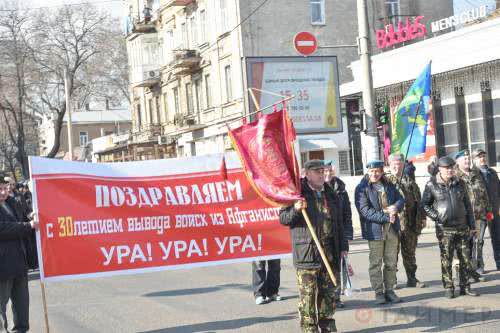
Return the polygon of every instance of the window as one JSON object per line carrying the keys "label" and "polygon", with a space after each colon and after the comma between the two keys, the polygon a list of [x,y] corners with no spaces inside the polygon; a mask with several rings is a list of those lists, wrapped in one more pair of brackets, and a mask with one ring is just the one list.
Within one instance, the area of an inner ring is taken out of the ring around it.
{"label": "window", "polygon": [[148,117],[149,115],[148,123],[151,124],[153,123],[153,100],[152,98],[148,100]]}
{"label": "window", "polygon": [[229,102],[232,100],[232,88],[231,71],[231,67],[230,65],[226,65],[224,69],[225,74],[226,88],[226,101]]}
{"label": "window", "polygon": [[79,141],[80,147],[85,147],[87,145],[88,141],[88,132],[80,131],[79,134]]}
{"label": "window", "polygon": [[186,24],[185,22],[181,24],[181,41],[180,48],[183,49],[187,49],[189,44],[188,43],[188,37]]}
{"label": "window", "polygon": [[167,124],[169,122],[168,111],[168,97],[167,93],[164,93],[163,96],[164,114],[164,119]]}
{"label": "window", "polygon": [[324,25],[325,23],[325,0],[310,0],[311,12],[311,24],[314,25]]}
{"label": "window", "polygon": [[206,104],[206,108],[210,108],[212,105],[211,91],[210,82],[210,74],[206,74],[205,77],[205,84]]}
{"label": "window", "polygon": [[196,112],[199,113],[201,110],[202,97],[201,94],[201,79],[196,79],[194,82],[195,91],[196,99],[196,105],[195,103],[196,108]]}
{"label": "window", "polygon": [[206,42],[207,42],[208,38],[207,37],[206,16],[206,12],[205,10],[201,10],[199,16],[200,14],[199,18],[200,36],[200,43],[202,44]]}
{"label": "window", "polygon": [[187,113],[190,114],[194,113],[193,112],[193,102],[192,91],[192,87],[191,83],[187,83],[185,86],[186,92]]}
{"label": "window", "polygon": [[393,24],[395,27],[399,21],[400,11],[400,1],[398,0],[385,0],[385,10],[386,16],[388,20],[386,23],[389,24]]}
{"label": "window", "polygon": [[164,46],[165,54],[165,58],[166,58],[168,62],[172,60],[172,51],[174,48],[174,37],[173,32],[174,31],[170,30],[166,32]]}
{"label": "window", "polygon": [[155,98],[156,114],[156,123],[159,124],[161,123],[161,109],[160,100],[160,96],[156,96]]}
{"label": "window", "polygon": [[220,8],[221,22],[221,26],[222,32],[226,32],[229,28],[227,4],[227,0],[220,0]]}
{"label": "window", "polygon": [[197,27],[196,23],[195,16],[192,16],[190,19],[190,27],[191,39],[192,47],[194,47],[198,45]]}
{"label": "window", "polygon": [[174,102],[174,110],[176,115],[179,114],[179,97],[178,88],[176,87],[177,88],[173,88]]}
{"label": "window", "polygon": [[137,123],[137,129],[140,130],[142,126],[141,109],[140,103],[136,105]]}
{"label": "window", "polygon": [[338,155],[339,161],[339,172],[342,174],[346,174],[350,173],[349,160],[349,151],[339,151]]}

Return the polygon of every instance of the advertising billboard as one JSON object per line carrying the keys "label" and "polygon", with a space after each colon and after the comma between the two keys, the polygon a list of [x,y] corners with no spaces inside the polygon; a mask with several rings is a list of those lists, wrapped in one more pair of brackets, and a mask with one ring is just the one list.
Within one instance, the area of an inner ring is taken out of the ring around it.
{"label": "advertising billboard", "polygon": [[[275,95],[288,96],[293,95],[296,96],[287,103],[288,111],[298,134],[336,132],[342,132],[342,125],[340,107],[339,78],[337,60],[336,56],[322,56],[318,57],[252,57],[246,58],[247,79],[247,87],[251,89],[260,107],[266,107],[279,101],[281,97]],[[256,108],[251,96],[249,96],[249,113],[254,112]],[[263,113],[272,113],[274,108],[270,108]]]}

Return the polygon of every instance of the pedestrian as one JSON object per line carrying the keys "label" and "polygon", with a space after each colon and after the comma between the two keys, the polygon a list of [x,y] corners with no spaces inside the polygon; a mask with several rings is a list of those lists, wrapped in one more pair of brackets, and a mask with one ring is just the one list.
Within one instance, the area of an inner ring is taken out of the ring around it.
{"label": "pedestrian", "polygon": [[[456,176],[464,182],[471,205],[475,222],[475,228],[480,234],[481,226],[484,230],[486,227],[486,216],[488,211],[491,211],[486,185],[482,176],[478,168],[471,167],[471,162],[470,155],[468,150],[461,150],[456,155]],[[482,251],[482,244],[479,243],[479,239],[477,234],[471,238],[470,246],[473,271],[469,272],[469,276],[473,278],[477,282],[484,280],[476,270],[482,267],[484,273],[484,264],[482,258],[482,252],[480,255],[479,251]],[[478,248],[479,244],[481,249]]]}
{"label": "pedestrian", "polygon": [[388,302],[398,303],[402,300],[393,292],[396,282],[397,260],[398,255],[400,226],[399,215],[404,208],[404,199],[394,185],[385,178],[383,168],[385,164],[377,159],[366,164],[367,173],[357,186],[355,192],[355,204],[359,214],[363,239],[368,240],[369,250],[369,274],[372,287],[375,292],[375,300],[378,305]]}
{"label": "pedestrian", "polygon": [[[336,174],[336,169],[331,162],[324,164],[327,165],[325,172],[325,181],[327,185],[331,187],[339,199],[341,207],[343,225],[344,235],[344,244],[343,248],[345,248],[347,252],[339,258],[336,258],[334,272],[338,283],[336,287],[336,308],[344,308],[345,304],[341,301],[342,286],[340,282],[342,278],[341,275],[341,260],[347,256],[349,249],[349,241],[353,241],[352,211],[349,196],[345,184]],[[336,253],[341,253],[339,249],[338,248]]]}
{"label": "pedestrian", "polygon": [[390,154],[389,159],[390,172],[386,176],[389,181],[397,188],[399,192],[404,198],[405,202],[405,206],[399,215],[401,229],[400,236],[400,245],[403,262],[407,277],[407,287],[414,287],[422,288],[426,285],[419,281],[416,276],[417,265],[416,264],[416,252],[418,237],[425,226],[426,222],[426,218],[425,213],[421,207],[420,203],[421,199],[421,193],[419,188],[414,179],[408,174],[403,174],[404,158],[402,154]]}
{"label": "pedestrian", "polygon": [[321,160],[310,160],[305,163],[305,177],[301,179],[301,193],[304,200],[297,201],[294,205],[284,208],[280,212],[280,223],[290,227],[293,250],[293,262],[296,269],[297,280],[299,289],[299,300],[298,307],[302,332],[336,332],[336,326],[334,317],[335,309],[335,286],[330,278],[325,265],[322,261],[319,251],[315,244],[301,212],[305,208],[326,256],[330,266],[334,266],[335,258],[339,258],[341,254],[336,251],[339,247],[341,252],[346,251],[343,236],[343,224],[339,198],[329,186],[325,186],[325,163]]}
{"label": "pedestrian", "polygon": [[468,273],[472,270],[470,259],[470,253],[469,242],[471,234],[475,233],[475,223],[472,209],[464,182],[455,176],[455,162],[451,157],[447,156],[439,159],[437,164],[440,171],[428,181],[422,196],[422,205],[428,217],[435,221],[436,236],[439,242],[441,257],[442,280],[446,298],[454,298],[454,289],[452,269],[453,254],[456,250],[460,265],[460,295],[479,296],[471,290]]}
{"label": "pedestrian", "polygon": [[413,181],[415,181],[415,176],[416,168],[413,163],[413,161],[410,161],[406,160],[404,164],[404,171],[403,173],[407,176]]}
{"label": "pedestrian", "polygon": [[[500,181],[496,171],[488,166],[487,161],[487,153],[482,149],[478,149],[473,152],[474,165],[479,169],[485,182],[489,200],[491,211],[491,218],[487,219],[487,225],[489,230],[493,251],[494,258],[497,270],[500,270],[500,217],[499,213],[500,187]],[[484,262],[482,258],[482,250],[484,242],[484,237],[485,229],[482,224],[477,236],[478,240],[478,254],[480,251],[482,267],[480,265],[480,273],[484,272]]]}
{"label": "pedestrian", "polygon": [[[279,301],[282,299],[278,292],[280,284],[280,259],[274,259],[272,260],[261,260],[252,262],[252,282],[255,302],[258,306],[272,301]],[[266,263],[267,265],[267,271],[266,268]]]}
{"label": "pedestrian", "polygon": [[0,266],[0,332],[8,332],[8,323],[6,314],[7,304],[10,298],[12,307],[14,327],[11,332],[27,332],[29,329],[29,295],[27,271],[28,270],[24,238],[30,234],[31,230],[38,228],[38,224],[34,221],[27,221],[23,220],[17,215],[13,200],[9,195],[9,183],[5,179],[4,175],[0,173],[0,251],[1,255]]}
{"label": "pedestrian", "polygon": [[438,168],[437,163],[438,159],[437,156],[433,156],[431,159],[431,162],[427,167],[428,172],[431,177],[436,175],[438,172]]}

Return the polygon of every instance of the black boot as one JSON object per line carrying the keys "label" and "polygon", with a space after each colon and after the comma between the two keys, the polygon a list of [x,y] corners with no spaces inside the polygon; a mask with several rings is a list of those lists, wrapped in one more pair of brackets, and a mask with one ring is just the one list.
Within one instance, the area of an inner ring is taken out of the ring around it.
{"label": "black boot", "polygon": [[474,297],[479,296],[479,293],[477,293],[471,290],[470,286],[466,286],[468,287],[461,287],[460,290],[460,295],[463,296],[467,295],[468,296],[472,296]]}

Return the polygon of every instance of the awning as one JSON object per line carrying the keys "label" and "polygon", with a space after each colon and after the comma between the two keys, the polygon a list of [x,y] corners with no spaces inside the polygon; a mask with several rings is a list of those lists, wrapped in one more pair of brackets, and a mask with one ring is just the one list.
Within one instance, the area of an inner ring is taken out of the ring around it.
{"label": "awning", "polygon": [[301,139],[299,140],[300,150],[302,152],[313,151],[317,150],[332,149],[338,148],[338,146],[330,139],[325,139]]}

